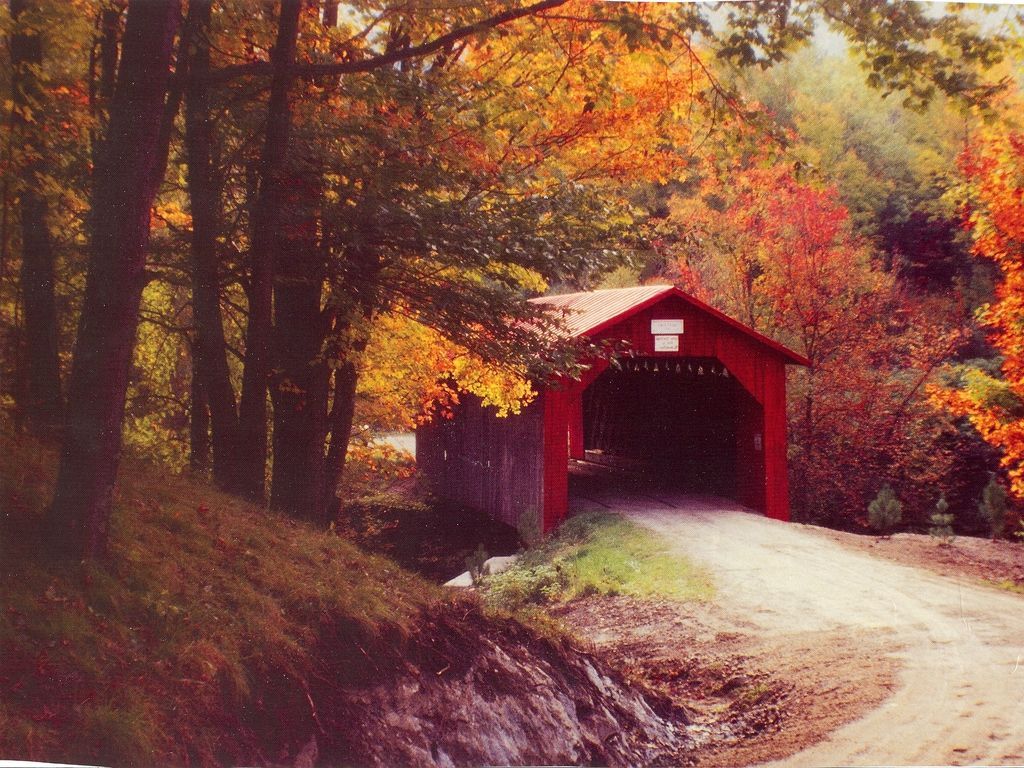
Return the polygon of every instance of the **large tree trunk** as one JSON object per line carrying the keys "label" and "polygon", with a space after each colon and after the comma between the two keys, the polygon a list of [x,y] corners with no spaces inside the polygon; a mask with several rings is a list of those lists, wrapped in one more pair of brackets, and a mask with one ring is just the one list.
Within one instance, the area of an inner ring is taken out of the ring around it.
{"label": "large tree trunk", "polygon": [[54,283],[55,264],[53,247],[48,227],[48,204],[39,191],[42,187],[42,159],[47,155],[36,126],[32,126],[25,118],[25,109],[37,110],[46,97],[35,72],[43,61],[42,40],[39,32],[27,33],[21,25],[34,10],[34,4],[28,0],[12,0],[10,8],[15,27],[10,42],[13,112],[13,129],[22,131],[21,139],[29,158],[21,167],[20,217],[22,237],[22,261],[20,281],[24,311],[27,373],[24,410],[34,428],[42,432],[51,432],[60,425],[63,407],[59,369],[58,330]]}
{"label": "large tree trunk", "polygon": [[284,204],[280,224],[279,247],[275,271],[273,352],[275,371],[271,384],[271,393],[274,406],[273,471],[271,490],[271,507],[300,518],[321,521],[326,517],[324,498],[324,462],[330,371],[321,353],[326,330],[321,308],[325,268],[325,258],[317,238],[318,205],[322,188],[315,178],[308,180],[292,177],[288,184],[289,194],[281,198]]}
{"label": "large tree trunk", "polygon": [[212,0],[191,0],[186,23],[192,45],[189,66],[190,77],[185,100],[185,143],[192,228],[191,248],[193,321],[195,328],[195,370],[207,398],[212,432],[213,476],[216,484],[227,492],[236,490],[234,471],[239,426],[235,392],[231,382],[220,302],[217,248],[216,241],[221,212],[220,187],[213,163],[213,128],[210,110],[209,86],[205,79],[210,67],[210,51],[209,38]]}
{"label": "large tree trunk", "polygon": [[[274,356],[277,374],[271,385],[274,410],[273,467],[271,507],[323,524],[336,512],[333,502],[338,473],[325,455],[325,443],[338,412],[337,408],[329,415],[327,410],[331,383],[331,370],[325,358],[323,346],[329,330],[330,321],[324,319],[321,307],[327,259],[323,241],[317,243],[320,185],[312,177],[308,182],[294,177],[288,186],[292,193],[286,203],[274,287]],[[337,0],[326,0],[322,7],[322,24],[328,28],[336,28],[338,20]]]}
{"label": "large tree trunk", "polygon": [[[274,333],[282,344],[293,338],[295,345],[277,359],[282,372],[273,388],[274,412],[273,448],[274,454],[271,507],[295,516],[319,522],[327,518],[324,475],[324,449],[327,432],[327,409],[330,371],[309,345],[311,335],[292,321]],[[300,291],[278,291],[276,317],[280,320],[285,313],[291,313],[292,318],[307,318],[316,324],[317,314],[309,311],[313,306],[308,294],[303,296]]]}
{"label": "large tree trunk", "polygon": [[272,367],[271,352],[274,256],[278,243],[279,212],[283,196],[283,178],[291,120],[290,90],[294,77],[292,69],[295,58],[299,18],[303,0],[282,0],[276,42],[271,54],[273,69],[264,140],[259,169],[260,186],[253,210],[248,322],[240,410],[239,441],[236,454],[238,488],[247,498],[264,501],[267,448],[267,388]]}
{"label": "large tree trunk", "polygon": [[130,0],[119,72],[111,106],[108,131],[98,152],[90,222],[90,262],[70,381],[66,428],[54,500],[50,512],[47,531],[54,557],[74,559],[101,557],[106,551],[112,495],[119,459],[126,390],[135,339],[150,230],[150,209],[167,160],[161,146],[174,38],[180,18],[179,0]]}

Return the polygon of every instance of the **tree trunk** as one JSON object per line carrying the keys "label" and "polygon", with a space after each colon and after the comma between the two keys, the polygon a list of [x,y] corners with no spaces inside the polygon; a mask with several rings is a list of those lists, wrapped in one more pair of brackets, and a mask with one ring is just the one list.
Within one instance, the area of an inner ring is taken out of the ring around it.
{"label": "tree trunk", "polygon": [[24,312],[27,376],[25,411],[31,425],[43,433],[55,431],[61,421],[63,408],[59,365],[57,316],[54,285],[55,259],[48,224],[49,217],[48,204],[39,192],[41,188],[42,162],[46,152],[38,135],[39,127],[30,125],[24,116],[24,109],[38,110],[46,97],[34,72],[42,63],[42,40],[39,33],[27,34],[18,23],[25,13],[34,10],[30,0],[11,0],[11,14],[17,28],[10,41],[14,128],[23,130],[21,138],[29,158],[21,167],[20,215],[22,238],[22,260],[20,282]]}
{"label": "tree trunk", "polygon": [[314,174],[311,180],[291,177],[287,185],[288,194],[282,196],[283,211],[279,219],[279,247],[275,272],[273,350],[275,373],[270,387],[273,403],[273,472],[271,490],[271,507],[301,518],[322,522],[326,516],[324,496],[324,463],[330,371],[321,353],[326,331],[321,308],[326,260],[317,238],[318,206],[322,188]]}
{"label": "tree trunk", "polygon": [[51,540],[51,554],[61,559],[100,558],[106,551],[113,488],[118,467],[126,391],[138,320],[138,311],[144,283],[152,201],[165,168],[161,160],[161,132],[168,89],[174,38],[180,18],[179,0],[130,0],[120,66],[111,106],[108,132],[97,154],[90,220],[90,256],[85,295],[71,373],[67,422],[54,500],[50,510],[47,532]]}
{"label": "tree trunk", "polygon": [[[323,321],[321,306],[327,258],[323,239],[317,243],[319,204],[322,191],[319,182],[292,178],[288,185],[290,193],[284,204],[274,290],[274,345],[276,376],[271,389],[274,406],[273,469],[271,507],[323,524],[335,513],[334,501],[338,472],[324,455],[331,421],[327,411],[331,372],[322,350],[330,322]],[[329,29],[338,26],[338,2],[327,0],[323,5],[322,24]],[[317,178],[313,173],[306,173],[311,180]]]}
{"label": "tree trunk", "polygon": [[338,24],[339,12],[339,0],[324,0],[322,15],[322,23],[325,28],[332,29],[336,28]]}
{"label": "tree trunk", "polygon": [[274,256],[278,243],[278,217],[283,195],[283,176],[291,123],[290,89],[294,78],[292,68],[295,58],[299,18],[303,0],[282,0],[276,41],[270,57],[275,69],[272,77],[264,140],[259,169],[260,186],[253,211],[248,322],[240,410],[239,441],[236,453],[236,476],[240,492],[256,501],[264,501],[267,448],[267,388],[272,367],[271,352]]}
{"label": "tree trunk", "polygon": [[185,96],[185,141],[188,189],[192,219],[191,255],[193,320],[195,328],[195,369],[207,398],[212,436],[213,475],[216,485],[227,491],[236,491],[233,471],[238,440],[238,417],[235,392],[231,382],[220,302],[217,247],[216,241],[221,213],[221,193],[213,163],[213,128],[210,110],[209,86],[205,79],[210,67],[210,51],[209,40],[212,0],[191,0],[185,25],[192,45],[189,55],[189,82]]}
{"label": "tree trunk", "polygon": [[[355,410],[358,370],[353,360],[348,356],[335,373],[334,399],[329,420],[330,438],[324,474],[324,496],[330,513],[337,513],[337,494],[346,462]],[[347,254],[360,288],[356,303],[363,324],[368,328],[379,309],[379,297],[377,287],[383,267],[383,259],[375,250],[363,247],[350,247]],[[364,230],[360,235],[371,243],[375,237],[373,220],[367,219],[363,224]],[[366,349],[367,339],[356,340],[347,354],[360,353]],[[373,206],[368,204],[367,209],[372,210]]]}
{"label": "tree trunk", "polygon": [[204,385],[199,374],[195,343],[193,343],[191,353],[190,406],[190,469],[196,473],[204,474],[210,469],[210,414],[208,400]]}
{"label": "tree trunk", "polygon": [[48,228],[48,207],[46,201],[33,191],[26,189],[21,194],[22,260],[20,281],[23,301],[27,360],[27,414],[30,424],[43,433],[52,433],[60,426],[64,407],[61,392],[59,363],[57,317],[54,286],[55,260]]}
{"label": "tree trunk", "polygon": [[[99,137],[103,135],[107,124],[109,106],[114,94],[119,53],[121,19],[122,9],[115,4],[101,10],[99,39],[94,44],[93,51],[90,55],[90,104],[95,122],[90,131],[91,152],[94,165],[99,161],[97,155],[101,145]],[[97,45],[99,50],[98,61],[96,61],[95,52]],[[99,73],[95,71],[98,63]]]}
{"label": "tree trunk", "polygon": [[[284,372],[273,390],[274,410],[273,448],[274,454],[271,507],[294,516],[321,523],[327,516],[324,474],[324,449],[327,431],[327,407],[330,369],[323,362],[310,360],[305,354],[287,354],[279,362]],[[298,302],[290,301],[279,293],[277,298],[280,314],[292,310],[298,315],[304,314]]]}
{"label": "tree trunk", "polygon": [[351,360],[347,360],[335,371],[334,398],[329,421],[330,431],[330,442],[326,462],[324,496],[329,514],[336,514],[338,505],[337,494],[344,470],[355,412],[355,403],[358,378],[358,373],[355,363]]}

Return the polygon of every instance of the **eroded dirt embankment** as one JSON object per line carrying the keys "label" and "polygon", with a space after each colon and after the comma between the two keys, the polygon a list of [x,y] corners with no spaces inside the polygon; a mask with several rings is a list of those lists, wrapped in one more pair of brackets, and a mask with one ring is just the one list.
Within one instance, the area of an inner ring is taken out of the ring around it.
{"label": "eroded dirt embankment", "polygon": [[358,686],[348,686],[337,697],[324,699],[318,717],[326,732],[317,734],[322,765],[444,766],[481,765],[605,765],[686,764],[689,746],[685,730],[686,713],[664,699],[626,685],[621,676],[590,655],[565,644],[540,637],[516,623],[485,618],[472,606],[452,608],[426,623],[407,641],[403,659],[366,661],[377,669]]}
{"label": "eroded dirt embankment", "polygon": [[590,598],[563,606],[556,615],[569,626],[587,634],[599,654],[613,667],[685,708],[690,715],[688,760],[698,766],[743,766],[786,757],[820,741],[832,731],[881,705],[894,689],[898,663],[888,655],[893,648],[887,636],[838,631],[772,636],[761,634],[744,618],[713,604],[642,600],[619,596]]}
{"label": "eroded dirt embankment", "polygon": [[[405,657],[341,696],[334,721],[345,723],[326,743],[326,764],[468,765],[473,764],[751,765],[776,760],[779,765],[958,764],[1021,764],[1024,760],[1024,599],[976,584],[986,572],[956,580],[893,561],[923,565],[925,542],[915,540],[910,553],[887,552],[888,562],[866,552],[876,545],[838,540],[828,532],[768,520],[716,499],[661,495],[602,499],[602,507],[624,513],[662,536],[672,548],[710,569],[718,590],[713,604],[644,601],[621,597],[592,597],[560,607],[554,613],[593,649],[593,655],[536,636],[515,624],[484,619],[471,607],[428,623],[406,645]],[[943,558],[962,557],[960,550],[942,550]]]}

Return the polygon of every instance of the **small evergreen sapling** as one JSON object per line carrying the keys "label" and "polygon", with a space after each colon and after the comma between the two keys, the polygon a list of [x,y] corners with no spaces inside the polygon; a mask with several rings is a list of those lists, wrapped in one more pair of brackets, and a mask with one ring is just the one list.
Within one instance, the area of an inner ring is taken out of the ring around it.
{"label": "small evergreen sapling", "polygon": [[955,537],[953,530],[954,514],[949,511],[949,505],[943,494],[935,505],[935,509],[930,518],[931,526],[928,531],[932,537],[940,539],[942,544],[950,544]]}
{"label": "small evergreen sapling", "polygon": [[489,569],[485,562],[490,558],[482,543],[480,543],[475,551],[465,558],[465,564],[474,585],[479,585],[482,579],[489,574]]}
{"label": "small evergreen sapling", "polygon": [[979,512],[988,521],[992,537],[999,538],[1003,533],[1007,508],[1007,492],[996,480],[993,475],[982,492],[982,498],[978,505]]}
{"label": "small evergreen sapling", "polygon": [[889,484],[885,484],[880,490],[878,494],[868,507],[868,521],[871,528],[880,534],[889,534],[902,520],[902,504]]}

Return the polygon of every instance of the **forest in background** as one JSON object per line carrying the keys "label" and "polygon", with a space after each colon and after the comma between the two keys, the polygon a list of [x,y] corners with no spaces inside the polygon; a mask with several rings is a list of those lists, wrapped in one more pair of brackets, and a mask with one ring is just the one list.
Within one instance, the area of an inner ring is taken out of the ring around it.
{"label": "forest in background", "polygon": [[[721,6],[544,1],[533,4],[339,2],[13,0],[0,9],[0,26],[8,41],[0,74],[6,130],[0,157],[0,331],[4,417],[63,445],[56,492],[46,525],[49,552],[74,559],[103,555],[122,433],[127,450],[177,469],[207,474],[227,492],[326,526],[337,513],[337,492],[346,464],[380,460],[351,434],[405,428],[469,391],[500,410],[515,411],[533,396],[529,380],[574,370],[583,351],[551,343],[558,322],[524,300],[541,293],[668,280],[807,356],[813,364],[790,378],[791,489],[797,519],[862,529],[870,502],[887,483],[904,502],[903,525],[922,530],[943,496],[962,532],[991,531],[976,502],[992,481],[1018,498],[1024,491],[1024,287],[1020,282],[1022,141],[1016,132],[1018,29],[1006,8],[996,26],[979,11],[945,15],[915,3],[763,1]],[[825,24],[848,43],[830,54],[806,45]]]}

